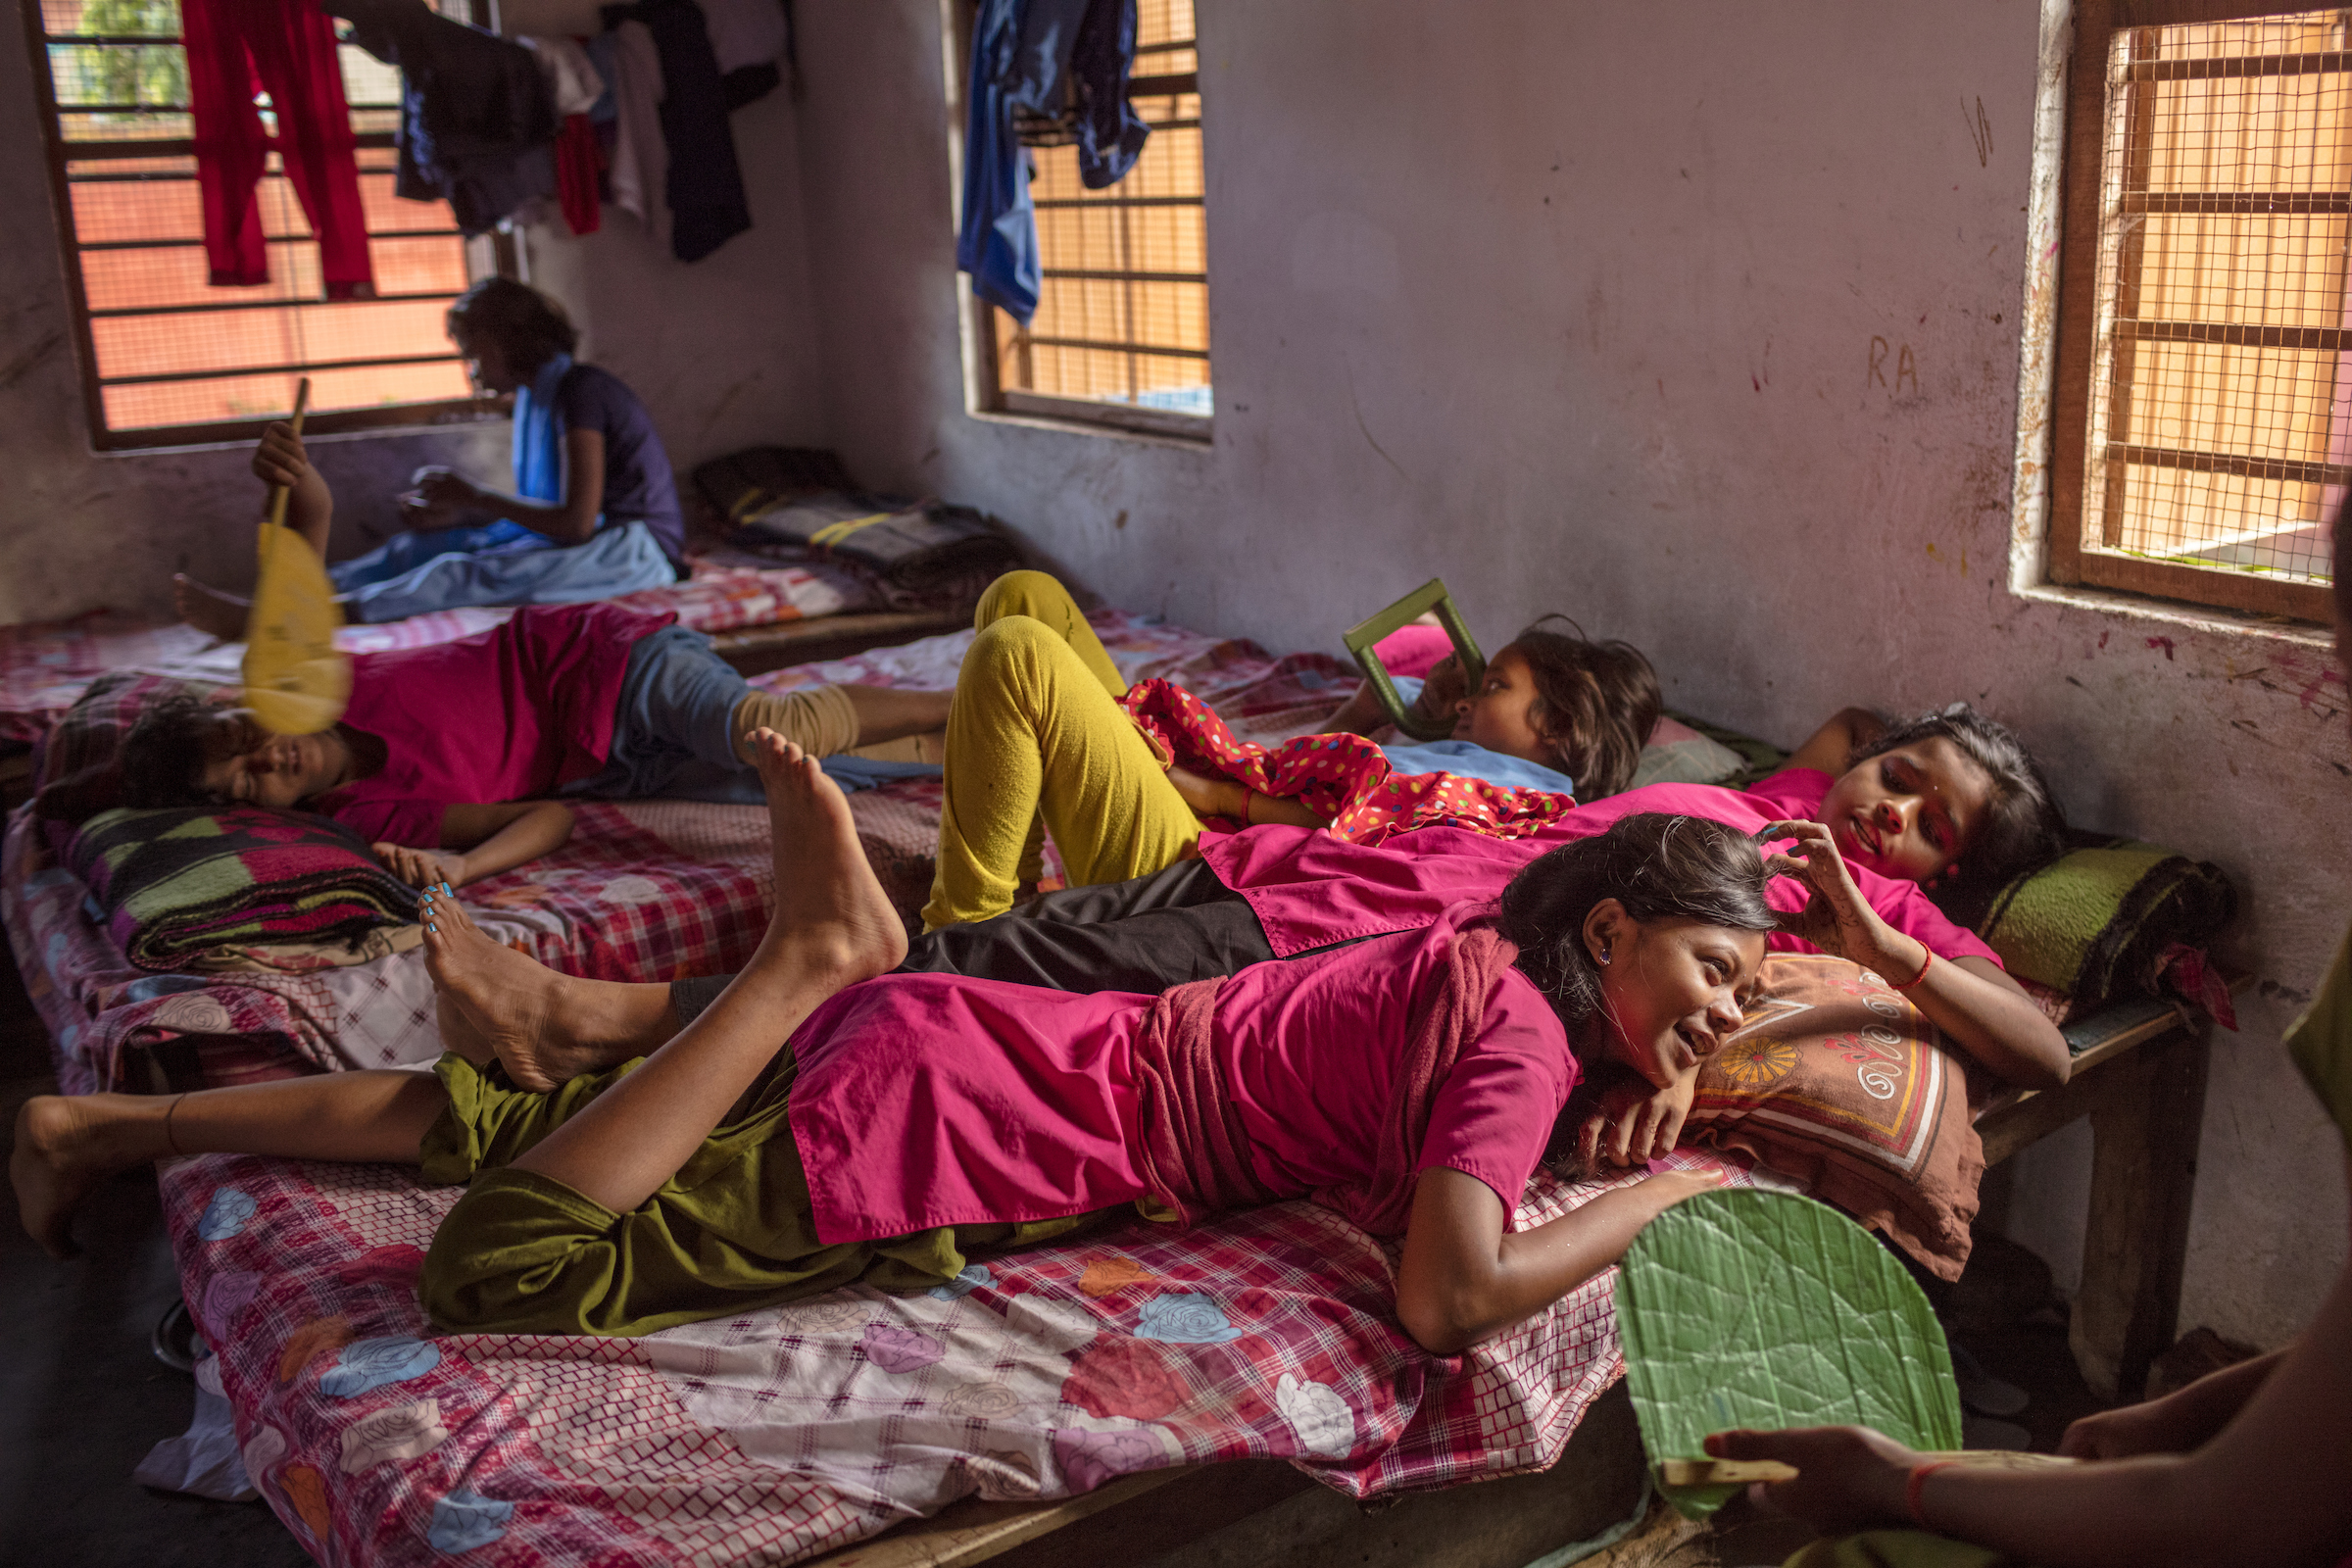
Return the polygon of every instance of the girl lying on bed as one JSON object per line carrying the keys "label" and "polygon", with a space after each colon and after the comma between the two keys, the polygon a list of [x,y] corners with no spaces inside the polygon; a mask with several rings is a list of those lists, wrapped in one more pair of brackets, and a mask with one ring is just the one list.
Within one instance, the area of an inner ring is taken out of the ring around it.
{"label": "girl lying on bed", "polygon": [[[1196,817],[1161,805],[1159,760],[1110,694],[1124,685],[1059,586],[1034,572],[992,589],[982,614],[1013,605],[1012,619],[987,623],[959,682],[957,703],[1016,712],[1008,728],[1036,741],[1000,764],[998,789],[977,796],[952,742],[934,910],[974,887],[1009,898],[1032,820],[1043,810],[1077,885],[978,923],[939,925],[919,940],[907,966],[1083,992],[1153,992],[1272,958],[1307,956],[1368,936],[1426,928],[1456,902],[1493,899],[1534,858],[1642,811],[1671,810],[1799,842],[1807,882],[1775,881],[1768,892],[1784,927],[1774,946],[1838,953],[1896,982],[1961,1051],[2006,1081],[2041,1088],[2065,1082],[2070,1055],[2058,1029],[2006,974],[1988,947],[1923,897],[1919,884],[1996,886],[2050,852],[2058,820],[2036,766],[2010,731],[1961,706],[1887,729],[1852,748],[1866,715],[1840,714],[1798,751],[1788,769],[1750,790],[1658,784],[1576,808],[1516,841],[1452,826],[1427,827],[1368,845],[1291,825],[1204,835]],[[731,975],[636,985],[570,978],[492,944],[432,951],[450,1043],[486,1059],[494,1049],[521,1081],[542,1088],[644,1054],[677,1033],[731,983]],[[1583,1130],[1598,1157],[1634,1164],[1673,1150],[1695,1088],[1694,1073],[1654,1094],[1633,1084]],[[987,826],[998,860],[987,865],[971,840],[976,821]],[[1138,845],[1133,824],[1150,818],[1166,831]]]}
{"label": "girl lying on bed", "polygon": [[566,841],[573,813],[548,794],[612,798],[670,797],[757,802],[762,797],[746,749],[751,731],[766,725],[819,757],[936,730],[947,715],[946,694],[834,685],[782,695],[754,690],[696,632],[611,605],[524,609],[500,627],[459,641],[353,658],[351,700],[340,723],[318,735],[286,738],[264,731],[248,710],[182,696],[143,711],[121,748],[126,801],[141,808],[236,804],[318,811],[361,831],[394,873],[415,885],[465,884],[539,858]]}
{"label": "girl lying on bed", "polygon": [[[971,1253],[1041,1240],[1126,1205],[1177,1220],[1311,1195],[1378,1235],[1403,1237],[1396,1310],[1406,1331],[1433,1352],[1451,1353],[1528,1316],[1613,1261],[1648,1218],[1713,1181],[1687,1173],[1658,1175],[1523,1233],[1507,1226],[1585,1065],[1611,1059],[1656,1082],[1671,1080],[1739,1027],[1774,919],[1762,897],[1769,870],[1751,841],[1704,820],[1646,814],[1550,854],[1512,881],[1498,906],[1462,906],[1430,928],[1149,997],[1078,997],[960,978],[884,975],[906,951],[899,919],[867,865],[842,793],[800,749],[766,730],[755,738],[779,850],[778,911],[751,965],[685,1030],[641,1061],[536,1095],[452,1055],[432,1075],[365,1071],[178,1096],[42,1098],[21,1112],[11,1173],[27,1229],[56,1250],[75,1200],[104,1174],[170,1153],[234,1152],[310,1158],[419,1162],[426,1181],[468,1183],[429,1249],[420,1294],[435,1324],[454,1331],[635,1334],[818,1293],[858,1279],[899,1291],[952,1281]],[[453,900],[432,899],[427,944],[479,940]]]}
{"label": "girl lying on bed", "polygon": [[[516,281],[490,277],[451,304],[446,326],[481,392],[513,395],[514,495],[488,490],[442,467],[421,469],[403,509],[411,527],[373,551],[327,567],[351,619],[372,623],[462,606],[578,603],[667,585],[683,576],[683,518],[668,459],[644,406],[621,380],[600,368],[573,360],[578,334],[555,301]],[[333,500],[323,480],[307,464],[290,427],[279,423],[267,432],[255,471],[291,491],[287,520],[325,562]],[[187,622],[225,640],[242,640],[250,602],[176,574],[174,602]]]}

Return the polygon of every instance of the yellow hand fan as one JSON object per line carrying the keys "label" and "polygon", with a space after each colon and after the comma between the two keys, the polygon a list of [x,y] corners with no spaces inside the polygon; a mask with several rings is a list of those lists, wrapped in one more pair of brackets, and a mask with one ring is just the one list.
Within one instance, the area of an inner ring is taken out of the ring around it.
{"label": "yellow hand fan", "polygon": [[[246,651],[242,664],[246,704],[266,730],[284,735],[316,734],[332,726],[343,713],[352,688],[349,658],[334,647],[334,631],[343,621],[334,589],[321,561],[303,536],[283,525],[289,493],[284,486],[272,486],[268,519],[261,526],[258,539],[259,576],[249,614]],[[292,421],[294,432],[300,434],[309,392],[307,376],[299,384]]]}

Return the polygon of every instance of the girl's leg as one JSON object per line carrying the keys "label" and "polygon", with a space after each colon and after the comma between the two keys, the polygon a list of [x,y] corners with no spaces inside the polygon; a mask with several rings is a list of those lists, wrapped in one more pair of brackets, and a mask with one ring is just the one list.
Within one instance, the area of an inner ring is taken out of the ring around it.
{"label": "girl's leg", "polygon": [[[712,1005],[665,1045],[516,1158],[511,1168],[545,1178],[614,1213],[634,1210],[685,1164],[770,1063],[781,1046],[815,1007],[845,987],[889,971],[905,957],[906,940],[897,915],[866,860],[844,796],[810,757],[777,735],[762,733],[758,766],[768,791],[772,834],[779,858],[776,915],[751,962]],[[449,942],[455,928],[426,931],[427,948]]]}
{"label": "girl's leg", "polygon": [[1013,613],[981,629],[962,666],[949,722],[945,795],[935,883],[924,915],[925,930],[991,917],[1010,907],[1039,816],[1050,827],[1075,885],[1118,882],[1162,869],[1184,857],[1199,836],[1199,823],[1167,778],[1160,758],[1079,654],[1059,632],[1032,617]]}
{"label": "girl's leg", "polygon": [[433,915],[426,959],[435,984],[444,1048],[481,1064],[496,1056],[516,1088],[544,1093],[580,1074],[605,1069],[654,1052],[679,1032],[682,1023],[671,1004],[671,984],[608,982],[564,975],[490,938],[475,925],[461,904],[436,890],[428,895]]}
{"label": "girl's leg", "polygon": [[378,1069],[160,1097],[112,1094],[36,1098],[24,1103],[17,1119],[9,1172],[25,1229],[55,1256],[71,1255],[70,1220],[77,1203],[99,1182],[135,1165],[173,1154],[232,1152],[354,1162],[417,1162],[419,1142],[447,1103],[446,1093],[431,1073]]}
{"label": "girl's leg", "polygon": [[975,626],[981,630],[1009,615],[1023,615],[1042,622],[1060,636],[1113,698],[1124,697],[1129,687],[1064,586],[1049,573],[1033,570],[1017,570],[999,577],[984,593],[976,610]]}

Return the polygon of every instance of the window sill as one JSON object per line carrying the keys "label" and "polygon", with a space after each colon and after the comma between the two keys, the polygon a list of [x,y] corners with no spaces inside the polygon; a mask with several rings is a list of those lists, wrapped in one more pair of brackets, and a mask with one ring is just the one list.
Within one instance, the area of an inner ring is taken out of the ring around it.
{"label": "window sill", "polygon": [[2032,603],[2063,606],[2197,634],[2238,638],[2257,638],[2324,652],[2333,650],[2332,629],[2313,623],[2153,598],[2119,590],[2043,583],[2014,588],[2017,597]]}
{"label": "window sill", "polygon": [[[361,417],[349,420],[322,416],[315,421],[307,420],[302,440],[307,445],[395,437],[414,437],[508,420],[511,412],[491,399],[476,403],[448,406],[423,417],[383,418],[372,410],[345,411]],[[273,419],[226,422],[211,427],[186,427],[163,433],[167,439],[153,444],[130,444],[129,439],[140,432],[114,432],[92,448],[96,456],[111,459],[172,456],[250,448]],[[186,439],[202,431],[202,439]]]}
{"label": "window sill", "polygon": [[1117,438],[1171,450],[1203,455],[1212,450],[1213,434],[1206,419],[1183,416],[1201,427],[1198,434],[1142,428],[1132,424],[1085,416],[1032,413],[999,409],[968,410],[969,418],[991,425],[1066,434]]}

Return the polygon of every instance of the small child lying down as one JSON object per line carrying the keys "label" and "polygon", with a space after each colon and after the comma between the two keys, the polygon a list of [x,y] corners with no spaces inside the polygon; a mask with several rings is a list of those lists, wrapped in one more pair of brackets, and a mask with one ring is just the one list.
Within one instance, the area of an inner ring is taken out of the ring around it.
{"label": "small child lying down", "polygon": [[[139,808],[236,804],[323,812],[365,833],[393,871],[415,885],[468,883],[534,859],[565,842],[573,813],[550,795],[613,798],[674,797],[758,803],[763,798],[745,746],[752,731],[769,726],[817,758],[938,730],[947,720],[949,694],[831,685],[784,695],[756,691],[712,651],[707,638],[661,617],[597,604],[520,609],[507,624],[460,641],[353,658],[351,701],[340,722],[318,735],[270,735],[248,710],[182,696],[142,712],[122,747],[126,801]],[[255,466],[266,479],[294,468],[315,480],[291,432],[272,432]]]}

